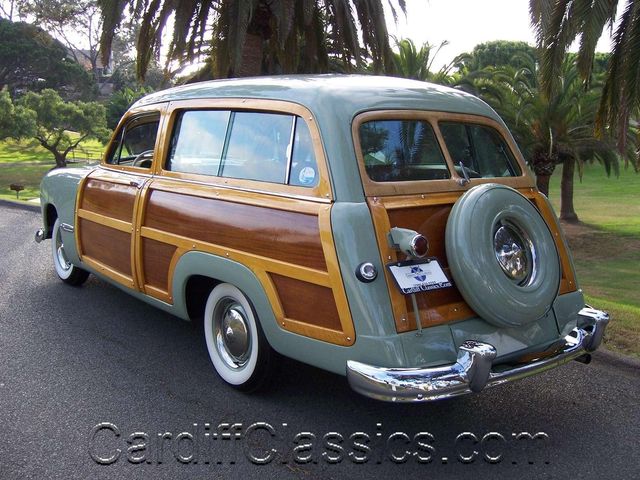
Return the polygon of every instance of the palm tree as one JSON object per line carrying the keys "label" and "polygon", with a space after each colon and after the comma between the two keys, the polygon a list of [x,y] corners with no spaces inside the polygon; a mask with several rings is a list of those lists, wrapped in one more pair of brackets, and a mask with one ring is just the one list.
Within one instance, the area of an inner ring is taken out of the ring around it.
{"label": "palm tree", "polygon": [[415,44],[411,39],[401,39],[399,40],[394,38],[396,46],[397,52],[393,52],[393,71],[388,72],[400,77],[443,84],[450,84],[451,70],[453,67],[453,62],[447,66],[443,66],[439,71],[435,72],[432,71],[433,64],[440,50],[449,43],[445,40],[436,47],[425,42],[418,50]]}
{"label": "palm tree", "polygon": [[541,82],[542,92],[549,97],[560,83],[558,74],[568,48],[576,38],[580,38],[577,67],[583,81],[588,84],[593,67],[595,49],[599,38],[607,27],[611,29],[613,37],[613,47],[601,98],[596,125],[600,136],[605,135],[608,131],[617,135],[617,144],[620,150],[624,151],[628,135],[630,118],[640,112],[640,85],[638,81],[640,74],[640,0],[625,0],[619,23],[614,33],[613,28],[619,4],[619,0],[530,0],[530,13],[541,55]]}
{"label": "palm tree", "polygon": [[[595,137],[594,122],[598,106],[600,89],[595,85],[586,92],[574,63],[569,59],[562,65],[557,84],[552,96],[548,97],[540,92],[540,74],[535,60],[530,56],[527,62],[524,56],[518,63],[525,66],[518,68],[507,66],[495,68],[488,67],[477,73],[472,83],[479,94],[499,112],[511,130],[525,157],[536,175],[538,189],[547,195],[551,175],[558,164],[563,164],[561,187],[561,207],[560,218],[566,221],[578,221],[573,202],[573,187],[576,167],[581,171],[585,161],[600,161],[608,171],[617,171],[619,157],[612,139]],[[634,142],[632,138],[624,157],[632,155]]]}
{"label": "palm tree", "polygon": [[[210,77],[226,77],[256,75],[272,73],[328,72],[330,57],[338,58],[346,70],[357,67],[363,57],[371,57],[376,72],[391,67],[391,55],[382,0],[211,0],[176,2],[171,0],[157,0],[146,2],[135,0],[99,0],[103,14],[104,26],[101,42],[104,59],[108,57],[114,32],[125,16],[125,7],[129,7],[129,16],[142,24],[137,44],[138,75],[143,78],[150,60],[159,53],[164,30],[169,20],[173,18],[173,34],[169,49],[168,60],[185,64],[205,55],[209,57]],[[405,0],[387,0],[393,16],[397,18],[396,4],[405,13]]]}

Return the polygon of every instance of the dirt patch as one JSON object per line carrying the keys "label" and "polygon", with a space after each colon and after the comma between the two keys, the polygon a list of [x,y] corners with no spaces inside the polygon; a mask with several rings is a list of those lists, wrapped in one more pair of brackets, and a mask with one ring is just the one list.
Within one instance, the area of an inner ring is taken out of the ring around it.
{"label": "dirt patch", "polygon": [[572,223],[560,222],[570,248],[576,258],[583,260],[594,260],[609,259],[617,257],[627,257],[635,255],[640,255],[640,239],[618,235],[608,232],[601,231],[583,223]]}

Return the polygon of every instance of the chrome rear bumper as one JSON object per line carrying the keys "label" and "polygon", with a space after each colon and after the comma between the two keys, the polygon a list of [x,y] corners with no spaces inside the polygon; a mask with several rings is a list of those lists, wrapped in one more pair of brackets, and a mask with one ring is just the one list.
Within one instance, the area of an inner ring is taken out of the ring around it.
{"label": "chrome rear bumper", "polygon": [[459,347],[456,363],[440,367],[420,368],[392,368],[378,367],[355,361],[347,361],[347,376],[350,386],[356,391],[366,396],[385,401],[403,402],[431,401],[480,391],[486,388],[523,378],[553,368],[597,349],[601,342],[609,320],[607,313],[585,306],[579,313],[578,326],[564,340],[564,344],[559,351],[551,356],[544,356],[544,352],[540,352],[540,358],[532,360],[524,364],[492,366],[497,353],[495,348],[490,344],[468,340]]}

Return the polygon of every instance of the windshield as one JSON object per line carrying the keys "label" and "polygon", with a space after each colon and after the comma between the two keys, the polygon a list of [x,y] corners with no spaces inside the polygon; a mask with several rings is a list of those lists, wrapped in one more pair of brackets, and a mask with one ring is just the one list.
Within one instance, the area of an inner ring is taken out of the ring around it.
{"label": "windshield", "polygon": [[[376,182],[393,182],[447,179],[451,177],[450,170],[431,123],[425,120],[384,119],[368,121],[361,124],[359,131],[361,148],[366,172],[369,178]],[[521,171],[505,140],[497,130],[489,126],[477,124],[449,121],[442,121],[437,124],[457,174],[462,177],[479,178],[520,176]]]}

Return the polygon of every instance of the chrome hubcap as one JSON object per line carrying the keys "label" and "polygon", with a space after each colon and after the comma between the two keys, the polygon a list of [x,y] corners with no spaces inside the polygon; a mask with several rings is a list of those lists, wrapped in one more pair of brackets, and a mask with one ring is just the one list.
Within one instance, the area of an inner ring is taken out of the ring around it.
{"label": "chrome hubcap", "polygon": [[501,222],[499,227],[494,234],[494,253],[499,265],[507,277],[519,285],[523,286],[529,284],[533,281],[535,253],[533,245],[524,232],[514,225],[506,222]]}
{"label": "chrome hubcap", "polygon": [[241,305],[232,298],[225,298],[218,303],[214,312],[216,346],[220,356],[229,367],[235,369],[241,368],[247,363],[251,349],[251,341],[249,333],[249,328],[246,313]]}
{"label": "chrome hubcap", "polygon": [[65,270],[69,270],[71,268],[71,264],[67,258],[65,252],[60,230],[58,229],[55,240],[56,244],[56,253],[58,262],[61,268]]}

